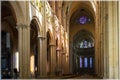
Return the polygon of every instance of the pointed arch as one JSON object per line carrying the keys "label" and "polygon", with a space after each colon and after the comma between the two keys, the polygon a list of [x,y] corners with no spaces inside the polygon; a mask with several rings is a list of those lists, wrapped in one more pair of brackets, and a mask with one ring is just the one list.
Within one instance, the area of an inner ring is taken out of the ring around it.
{"label": "pointed arch", "polygon": [[39,36],[43,33],[41,33],[42,28],[41,30],[41,25],[39,19],[35,16],[34,15],[31,21],[32,22],[33,21],[35,23],[37,31],[38,36]]}
{"label": "pointed arch", "polygon": [[50,29],[48,29],[47,34],[48,37],[49,35],[50,39],[50,43],[51,45],[54,41],[53,35]]}
{"label": "pointed arch", "polygon": [[17,24],[24,23],[25,22],[23,18],[24,18],[24,15],[21,7],[19,2],[15,1],[11,1],[9,2],[12,7],[12,11],[13,10],[15,11],[13,12],[15,15]]}

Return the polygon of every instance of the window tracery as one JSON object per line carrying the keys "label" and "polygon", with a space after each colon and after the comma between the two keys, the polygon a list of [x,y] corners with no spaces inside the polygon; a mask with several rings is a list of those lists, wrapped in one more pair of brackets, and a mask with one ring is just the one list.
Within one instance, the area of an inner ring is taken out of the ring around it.
{"label": "window tracery", "polygon": [[94,46],[93,43],[93,42],[85,40],[82,40],[79,44],[79,48],[90,48]]}

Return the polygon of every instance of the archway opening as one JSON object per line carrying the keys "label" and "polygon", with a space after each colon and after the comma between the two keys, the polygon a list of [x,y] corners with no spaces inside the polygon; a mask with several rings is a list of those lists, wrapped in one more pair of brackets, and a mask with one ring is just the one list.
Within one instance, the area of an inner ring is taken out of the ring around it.
{"label": "archway opening", "polygon": [[38,69],[38,26],[39,28],[37,21],[33,19],[31,22],[30,27],[30,54],[31,52],[30,57],[30,69],[32,77],[37,77]]}
{"label": "archway opening", "polygon": [[84,30],[81,30],[81,31],[77,33],[74,37],[73,48],[74,46],[73,53],[74,53],[73,58],[73,60],[74,58],[73,63],[75,66],[73,67],[75,75],[77,73],[78,74],[82,74],[80,75],[87,74],[96,74],[94,72],[95,68],[94,64],[96,64],[94,62],[95,58],[95,54],[94,43],[94,39],[91,33],[88,32]]}
{"label": "archway opening", "polygon": [[51,73],[51,49],[50,48],[51,38],[49,30],[47,33],[47,75],[49,76]]}
{"label": "archway opening", "polygon": [[95,34],[95,22],[94,15],[95,17],[94,11],[92,7],[90,2],[88,1],[84,1],[80,2],[75,2],[71,3],[71,6],[69,10],[70,11],[69,26],[70,24],[69,31],[69,38],[70,50],[69,48],[70,56],[70,67],[71,71],[69,71],[73,74],[87,74],[94,73],[94,69],[95,65],[94,66],[95,56],[95,46],[93,46],[93,45],[95,41],[94,42],[95,38],[94,40]]}
{"label": "archway opening", "polygon": [[2,79],[6,79],[15,77],[14,76],[14,72],[16,71],[17,73],[19,70],[19,60],[18,45],[18,32],[16,28],[16,20],[17,22],[14,12],[13,8],[10,3],[6,1],[7,2],[1,2],[1,45],[2,49],[1,54],[1,71]]}

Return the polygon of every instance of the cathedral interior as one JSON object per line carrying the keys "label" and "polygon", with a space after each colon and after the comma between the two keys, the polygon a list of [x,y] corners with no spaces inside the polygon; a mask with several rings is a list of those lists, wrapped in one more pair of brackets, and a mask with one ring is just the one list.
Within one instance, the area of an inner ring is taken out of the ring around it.
{"label": "cathedral interior", "polygon": [[80,1],[68,1],[62,0],[58,1],[52,0],[53,1],[48,0],[44,1],[40,0],[30,0],[26,1],[0,1],[1,7],[1,65],[1,69],[0,78],[3,79],[120,79],[120,1],[100,1],[96,0]]}

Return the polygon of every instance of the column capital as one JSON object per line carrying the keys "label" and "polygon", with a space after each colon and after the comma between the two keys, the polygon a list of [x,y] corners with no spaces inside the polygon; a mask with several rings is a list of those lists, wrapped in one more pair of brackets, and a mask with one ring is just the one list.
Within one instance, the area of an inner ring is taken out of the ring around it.
{"label": "column capital", "polygon": [[18,23],[16,27],[17,29],[22,28],[29,28],[31,27],[25,24],[19,23],[19,25]]}
{"label": "column capital", "polygon": [[47,38],[44,36],[38,35],[38,38],[43,40]]}
{"label": "column capital", "polygon": [[48,44],[51,46],[57,46],[53,43]]}
{"label": "column capital", "polygon": [[60,52],[63,54],[66,54],[66,52],[64,51]]}
{"label": "column capital", "polygon": [[63,49],[58,48],[55,50],[60,51]]}

